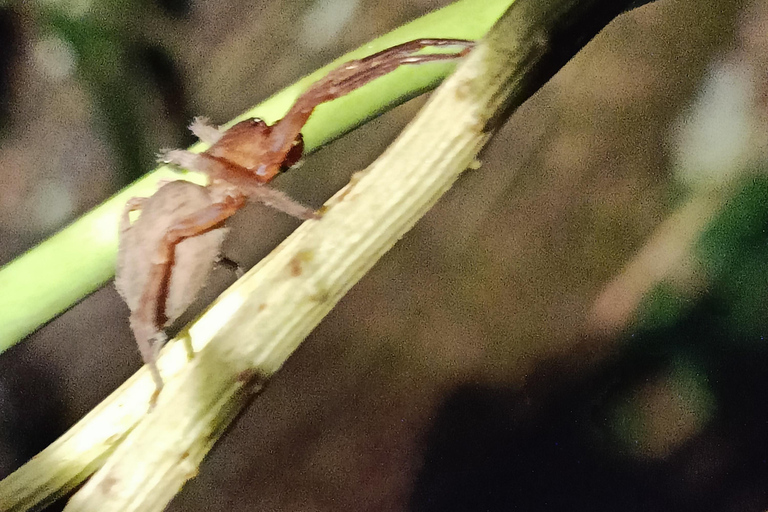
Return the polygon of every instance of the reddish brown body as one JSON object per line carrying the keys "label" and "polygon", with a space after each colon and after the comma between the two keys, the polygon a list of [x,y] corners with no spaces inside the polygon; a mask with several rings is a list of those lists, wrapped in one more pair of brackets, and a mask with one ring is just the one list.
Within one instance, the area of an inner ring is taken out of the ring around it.
{"label": "reddish brown body", "polygon": [[[130,323],[144,360],[149,365],[159,393],[163,381],[156,366],[157,353],[163,338],[162,329],[184,312],[204,284],[219,253],[226,230],[222,224],[249,200],[259,201],[302,219],[317,218],[314,212],[266,185],[282,170],[295,164],[301,157],[303,143],[300,131],[317,105],[338,98],[403,65],[453,59],[464,56],[474,44],[468,40],[422,39],[402,44],[362,59],[349,62],[332,71],[300,96],[283,119],[270,126],[257,119],[243,121],[223,132],[198,119],[189,127],[201,140],[212,145],[207,151],[197,154],[182,150],[169,151],[162,157],[162,161],[208,174],[211,182],[205,187],[182,181],[165,184],[150,198],[135,198],[128,202],[122,222],[115,285],[131,310]],[[463,48],[460,52],[417,55],[418,50],[431,46],[457,46]],[[136,209],[142,212],[132,225],[128,215]]]}

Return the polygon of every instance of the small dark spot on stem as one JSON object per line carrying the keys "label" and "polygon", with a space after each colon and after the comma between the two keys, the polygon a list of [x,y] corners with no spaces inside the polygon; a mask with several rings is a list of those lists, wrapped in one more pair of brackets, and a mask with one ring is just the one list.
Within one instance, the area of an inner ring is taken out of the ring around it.
{"label": "small dark spot on stem", "polygon": [[300,276],[303,272],[303,265],[308,262],[312,260],[313,256],[313,251],[309,250],[301,250],[294,255],[289,262],[289,269],[292,276],[296,277]]}
{"label": "small dark spot on stem", "polygon": [[455,92],[455,96],[457,100],[461,101],[465,100],[470,96],[471,92],[471,85],[468,80],[464,80],[456,87]]}
{"label": "small dark spot on stem", "polygon": [[290,272],[293,277],[299,277],[302,273],[301,261],[299,260],[297,256],[294,256],[289,263]]}
{"label": "small dark spot on stem", "polygon": [[319,292],[310,296],[310,300],[321,303],[330,300],[330,295],[327,290],[326,290]]}
{"label": "small dark spot on stem", "polygon": [[254,395],[262,391],[266,385],[269,377],[266,373],[259,369],[255,368],[249,368],[240,372],[237,377],[237,382],[241,384],[245,392]]}
{"label": "small dark spot on stem", "polygon": [[[360,180],[366,175],[366,170],[362,170],[354,173],[351,177],[347,185],[342,188],[338,196],[333,199],[333,204],[339,203],[345,200],[355,187]],[[319,211],[328,208],[324,205]]]}
{"label": "small dark spot on stem", "polygon": [[112,476],[106,476],[99,486],[100,490],[103,494],[109,494],[114,486],[118,483],[117,479]]}

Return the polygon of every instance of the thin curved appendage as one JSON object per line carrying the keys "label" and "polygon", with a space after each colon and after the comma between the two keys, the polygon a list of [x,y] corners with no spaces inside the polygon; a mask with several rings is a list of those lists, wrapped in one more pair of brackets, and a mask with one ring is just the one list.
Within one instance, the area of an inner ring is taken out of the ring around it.
{"label": "thin curved appendage", "polygon": [[130,317],[130,324],[136,338],[142,358],[149,368],[157,388],[155,397],[163,387],[163,381],[157,366],[157,359],[163,336],[162,327],[165,322],[165,305],[166,291],[171,273],[175,246],[184,239],[200,234],[220,224],[240,209],[245,203],[245,196],[228,196],[187,217],[168,229],[158,246],[150,267],[146,283],[137,309],[133,311]]}
{"label": "thin curved appendage", "polygon": [[[393,71],[403,65],[416,65],[431,62],[456,59],[465,56],[476,44],[472,41],[453,39],[417,39],[382,51],[359,60],[353,60],[333,70],[323,78],[311,85],[297,100],[285,116],[273,125],[270,135],[271,143],[269,147],[272,154],[287,154],[303,127],[316,107],[321,104],[343,96],[372,81]],[[457,46],[462,47],[461,51],[453,53],[418,55],[413,54],[427,47]],[[255,171],[261,181],[268,182],[279,172],[279,168],[269,168],[265,166]]]}
{"label": "thin curved appendage", "polygon": [[187,150],[177,149],[163,151],[157,155],[157,162],[167,164],[169,164],[203,173],[210,175],[207,168],[213,166],[213,164],[209,164],[206,159],[202,158],[199,154]]}
{"label": "thin curved appendage", "polygon": [[321,217],[315,210],[300,203],[292,199],[284,193],[265,184],[258,183],[249,187],[243,187],[242,191],[246,193],[249,199],[262,203],[268,206],[293,217],[303,220],[316,219]]}
{"label": "thin curved appendage", "polygon": [[188,128],[198,139],[207,144],[214,144],[220,140],[224,134],[224,132],[220,130],[215,126],[211,124],[207,118],[199,116],[193,119]]}
{"label": "thin curved appendage", "polygon": [[317,214],[313,209],[295,201],[282,192],[272,188],[256,179],[250,171],[232,162],[203,153],[199,154],[184,150],[170,150],[159,156],[160,161],[204,173],[208,175],[212,181],[221,180],[233,186],[241,193],[254,201],[259,202],[292,216],[303,220],[319,218]]}
{"label": "thin curved appendage", "polygon": [[141,209],[143,204],[147,198],[145,197],[131,197],[126,203],[120,220],[119,231],[122,234],[131,228],[130,213]]}

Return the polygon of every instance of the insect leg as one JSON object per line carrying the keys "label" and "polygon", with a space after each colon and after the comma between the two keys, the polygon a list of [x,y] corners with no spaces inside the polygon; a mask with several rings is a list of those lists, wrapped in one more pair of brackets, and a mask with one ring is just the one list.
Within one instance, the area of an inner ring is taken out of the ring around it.
{"label": "insect leg", "polygon": [[[297,100],[286,115],[274,125],[270,135],[270,151],[274,154],[287,155],[304,125],[316,107],[321,104],[343,96],[392,71],[403,65],[416,65],[431,62],[456,59],[465,56],[475,44],[471,41],[452,39],[418,39],[382,51],[362,59],[350,61],[333,70],[323,78],[311,85]],[[462,47],[461,51],[450,53],[426,54],[415,54],[426,47],[454,46]],[[279,172],[279,168],[271,168],[269,174],[260,175],[263,182],[268,182]]]}
{"label": "insect leg", "polygon": [[259,202],[291,216],[303,220],[319,218],[319,214],[312,209],[292,199],[284,193],[265,184],[256,184],[255,186],[243,187],[243,191],[247,193],[249,199]]}
{"label": "insect leg", "polygon": [[159,347],[161,340],[157,337],[162,335],[161,327],[165,321],[165,303],[166,291],[172,270],[174,247],[182,240],[204,232],[218,225],[228,218],[244,205],[246,199],[242,196],[227,196],[219,202],[214,203],[171,226],[161,240],[152,261],[147,280],[141,299],[139,307],[131,313],[130,323],[144,361],[148,365],[158,392],[162,389],[163,381],[156,364]]}
{"label": "insect leg", "polygon": [[157,161],[161,163],[169,164],[195,171],[202,172],[206,172],[206,160],[201,157],[200,154],[191,152],[186,150],[176,149],[164,151],[157,155]]}
{"label": "insect leg", "polygon": [[192,122],[188,127],[193,134],[204,143],[210,144],[214,144],[220,140],[224,133],[215,126],[210,124],[208,119],[204,117],[195,117]]}
{"label": "insect leg", "polygon": [[[444,60],[453,60],[465,56],[471,49],[475,43],[471,41],[448,39],[418,39],[389,48],[365,58],[351,61],[332,71],[322,79],[312,85],[297,101],[292,110],[303,110],[307,108],[313,108],[323,102],[327,102],[342,96],[372,81],[393,71],[403,65],[415,65]],[[420,50],[429,47],[440,47],[443,46],[462,46],[461,51],[450,53],[426,54],[415,54]]]}
{"label": "insect leg", "polygon": [[130,213],[137,210],[140,210],[144,202],[148,198],[142,197],[132,197],[127,201],[120,219],[119,232],[122,234],[126,232],[131,226],[130,217]]}
{"label": "insect leg", "polygon": [[183,150],[170,150],[160,157],[161,161],[208,174],[211,179],[221,179],[234,186],[250,199],[267,205],[291,216],[304,220],[318,217],[314,210],[293,200],[285,194],[266,185],[251,172],[243,167],[228,161],[206,154],[198,154]]}

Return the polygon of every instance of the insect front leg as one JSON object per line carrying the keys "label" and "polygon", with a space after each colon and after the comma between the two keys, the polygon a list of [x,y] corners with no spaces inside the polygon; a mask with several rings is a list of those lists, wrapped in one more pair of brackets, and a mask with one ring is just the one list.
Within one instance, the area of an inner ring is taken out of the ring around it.
{"label": "insect front leg", "polygon": [[210,167],[210,162],[199,154],[186,150],[174,149],[161,152],[157,157],[157,162],[174,165],[194,171],[202,172],[208,174],[208,167]]}
{"label": "insect front leg", "polygon": [[[287,114],[271,128],[269,147],[274,154],[287,155],[295,143],[301,130],[316,107],[321,104],[339,98],[404,65],[418,65],[436,61],[453,60],[463,57],[476,45],[473,41],[453,39],[418,39],[389,48],[365,58],[348,62],[333,70],[327,75],[310,86],[296,101]],[[420,50],[430,47],[451,47],[461,47],[460,51],[449,53],[427,54],[416,54]],[[274,166],[259,173],[261,180],[268,183],[281,169]]]}
{"label": "insect front leg", "polygon": [[250,199],[264,204],[289,215],[303,220],[319,218],[314,210],[292,199],[285,194],[266,185],[251,172],[247,169],[231,162],[202,153],[198,154],[185,150],[170,150],[160,156],[160,161],[180,166],[190,170],[206,173],[212,180],[223,180],[235,187]]}
{"label": "insect front leg", "polygon": [[207,144],[214,144],[220,140],[224,134],[219,128],[211,124],[207,118],[198,116],[194,118],[188,128],[198,139]]}
{"label": "insect front leg", "polygon": [[[314,84],[305,93],[309,100],[325,102],[340,97],[370,82],[375,79],[390,73],[403,65],[418,65],[436,61],[453,60],[466,56],[475,45],[474,41],[451,39],[417,39],[381,51],[359,60],[355,60],[343,65],[330,73],[324,78]],[[461,51],[449,53],[427,54],[416,54],[420,50],[431,47],[451,47],[449,46],[461,47]]]}
{"label": "insect front leg", "polygon": [[280,191],[263,184],[258,184],[243,191],[247,193],[249,199],[257,201],[293,217],[303,220],[314,219],[318,219],[319,215],[315,210],[296,201]]}

